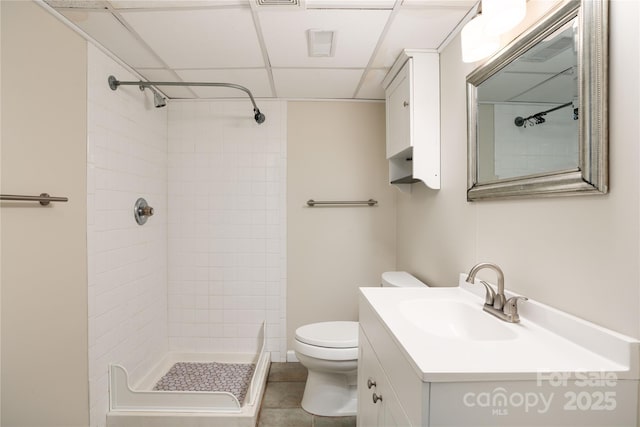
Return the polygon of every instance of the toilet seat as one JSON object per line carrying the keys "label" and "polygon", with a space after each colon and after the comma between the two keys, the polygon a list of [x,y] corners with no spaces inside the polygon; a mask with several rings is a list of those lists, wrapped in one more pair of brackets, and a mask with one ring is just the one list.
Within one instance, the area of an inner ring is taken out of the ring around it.
{"label": "toilet seat", "polygon": [[331,348],[309,345],[295,339],[294,344],[294,350],[298,353],[312,358],[330,361],[342,361],[357,360],[358,356],[358,347],[346,348]]}
{"label": "toilet seat", "polygon": [[348,321],[337,321],[333,322],[323,322],[305,325],[296,330],[294,345],[295,351],[307,356],[319,359],[340,361],[347,360],[356,360],[358,356],[358,322]]}
{"label": "toilet seat", "polygon": [[350,321],[334,321],[330,322],[322,322],[305,325],[296,329],[295,337],[297,340],[310,345],[331,348],[352,348],[358,346],[358,322]]}

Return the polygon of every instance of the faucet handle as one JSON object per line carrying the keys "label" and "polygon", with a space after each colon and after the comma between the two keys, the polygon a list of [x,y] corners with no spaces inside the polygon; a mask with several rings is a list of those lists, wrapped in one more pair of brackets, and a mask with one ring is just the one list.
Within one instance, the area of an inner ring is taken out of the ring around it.
{"label": "faucet handle", "polygon": [[496,294],[492,287],[485,281],[481,279],[480,283],[486,288],[485,303],[487,305],[493,305]]}
{"label": "faucet handle", "polygon": [[520,300],[527,301],[529,298],[522,296],[516,296],[508,299],[505,304],[503,311],[505,315],[509,316],[511,322],[515,323],[519,322],[519,318],[517,302]]}

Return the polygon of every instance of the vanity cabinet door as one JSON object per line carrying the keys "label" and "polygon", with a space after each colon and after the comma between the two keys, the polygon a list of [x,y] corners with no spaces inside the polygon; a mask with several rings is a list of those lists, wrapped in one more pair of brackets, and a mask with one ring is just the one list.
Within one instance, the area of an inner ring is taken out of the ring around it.
{"label": "vanity cabinet door", "polygon": [[[382,425],[382,401],[373,402],[373,394],[377,391],[383,372],[367,339],[362,330],[359,330],[358,383],[357,387],[358,393],[357,427],[374,427]],[[375,387],[371,383],[376,383]]]}
{"label": "vanity cabinet door", "polygon": [[388,398],[384,405],[383,419],[381,424],[378,425],[382,426],[399,427],[404,427],[411,426],[411,424],[402,408],[401,408],[399,400],[393,395],[391,393],[387,393]]}
{"label": "vanity cabinet door", "polygon": [[402,407],[387,377],[368,340],[361,329],[359,337],[358,384],[358,406],[357,423],[358,427],[409,427],[411,424]]}

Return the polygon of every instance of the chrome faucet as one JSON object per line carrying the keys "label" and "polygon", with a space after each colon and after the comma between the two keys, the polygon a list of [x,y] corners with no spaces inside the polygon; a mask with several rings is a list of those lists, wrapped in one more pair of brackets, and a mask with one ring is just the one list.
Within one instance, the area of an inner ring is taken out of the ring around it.
{"label": "chrome faucet", "polygon": [[528,298],[520,296],[512,297],[507,300],[504,294],[504,273],[496,264],[485,262],[474,266],[467,275],[466,282],[473,284],[477,273],[482,269],[487,268],[494,270],[498,277],[497,288],[497,292],[486,282],[481,280],[480,283],[486,288],[485,302],[483,310],[501,319],[511,323],[515,323],[519,322],[519,317],[517,307],[518,300],[527,300]]}

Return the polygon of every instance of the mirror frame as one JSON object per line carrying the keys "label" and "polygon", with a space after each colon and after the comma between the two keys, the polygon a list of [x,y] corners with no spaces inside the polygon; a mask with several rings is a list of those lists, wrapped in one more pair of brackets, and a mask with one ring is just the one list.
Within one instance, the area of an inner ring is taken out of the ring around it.
{"label": "mirror frame", "polygon": [[[588,194],[606,194],[608,190],[608,0],[565,0],[552,9],[540,20],[467,76],[468,183],[467,188],[467,201],[475,200]],[[577,16],[579,24],[578,39],[578,76],[579,110],[578,139],[579,151],[578,168],[480,183],[478,177],[477,87],[552,33]]]}

